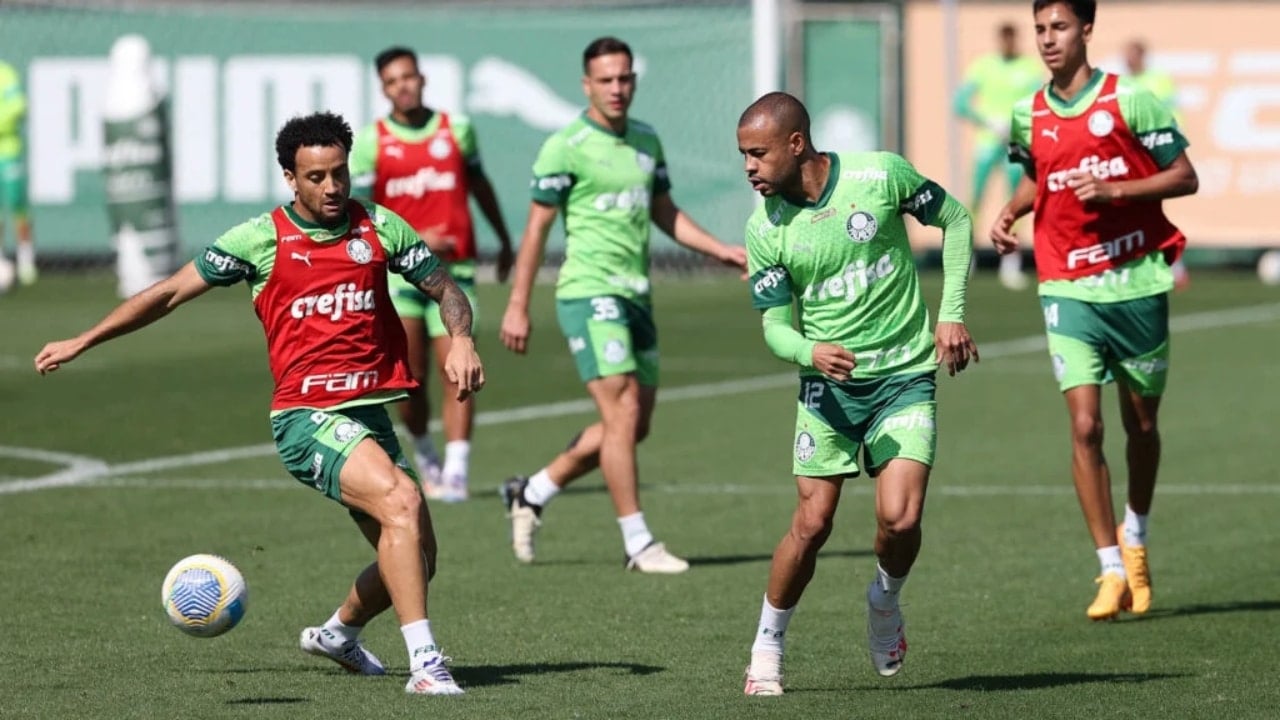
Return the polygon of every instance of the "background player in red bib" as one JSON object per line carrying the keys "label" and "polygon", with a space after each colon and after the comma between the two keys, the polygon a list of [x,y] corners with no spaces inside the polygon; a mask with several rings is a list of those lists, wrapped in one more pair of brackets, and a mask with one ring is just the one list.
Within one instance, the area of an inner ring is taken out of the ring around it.
{"label": "background player in red bib", "polygon": [[[504,282],[513,263],[511,241],[492,186],[482,168],[475,133],[468,118],[435,110],[423,104],[424,79],[412,49],[391,46],[375,58],[384,96],[392,103],[392,112],[357,134],[350,159],[356,195],[369,197],[406,219],[444,264],[475,308],[476,241],[468,200],[472,195],[498,239],[497,276]],[[444,372],[444,361],[450,349],[450,335],[440,321],[433,300],[398,275],[391,275],[390,292],[408,341],[410,369],[420,384],[399,407],[401,419],[412,437],[415,461],[422,472],[426,497],[452,502],[468,498],[469,451],[475,409],[473,396],[457,401],[457,389]],[[428,343],[434,352],[442,384],[441,413],[446,441],[443,465],[428,432],[430,413],[427,393]]]}
{"label": "background player in red bib", "polygon": [[[1015,252],[1018,242],[1011,232],[1014,221],[1034,208],[1035,258],[1053,368],[1069,409],[1072,443],[1072,468],[1077,495],[1101,565],[1098,594],[1086,613],[1093,620],[1113,618],[1123,609],[1146,613],[1152,597],[1146,550],[1146,528],[1160,455],[1157,415],[1169,368],[1168,294],[1175,284],[1171,265],[1180,255],[1186,239],[1164,216],[1161,200],[1195,193],[1199,179],[1185,152],[1187,145],[1166,105],[1128,79],[1101,72],[1090,65],[1086,53],[1096,13],[1095,0],[1033,0],[1037,47],[1053,78],[1044,88],[1014,107],[1009,156],[1028,170],[1011,202],[1005,206],[990,234],[998,252]],[[1101,385],[1116,380],[1123,426],[1127,437],[1128,495],[1124,522],[1117,528],[1111,498],[1109,469],[1103,454]]]}
{"label": "background player in red bib", "polygon": [[294,477],[347,507],[367,540],[377,549],[377,560],[359,574],[346,600],[325,624],[302,630],[301,650],[334,660],[353,674],[384,675],[383,664],[357,640],[366,622],[394,606],[409,653],[411,675],[405,692],[434,695],[461,694],[432,635],[426,612],[427,581],[435,569],[436,545],[431,519],[410,466],[400,448],[383,404],[400,400],[415,383],[409,370],[403,333],[387,292],[388,270],[398,272],[438,303],[440,315],[454,339],[444,368],[463,396],[479,390],[485,379],[471,339],[471,310],[468,300],[411,227],[383,207],[351,200],[348,160],[352,137],[349,125],[338,115],[318,113],[286,122],[276,138],[278,160],[295,197],[292,202],[231,229],[173,275],[130,298],[81,336],[47,344],[34,359],[40,374],[56,370],[92,347],[150,324],[213,287],[247,282],[265,332],[275,386],[270,422],[281,459]]}

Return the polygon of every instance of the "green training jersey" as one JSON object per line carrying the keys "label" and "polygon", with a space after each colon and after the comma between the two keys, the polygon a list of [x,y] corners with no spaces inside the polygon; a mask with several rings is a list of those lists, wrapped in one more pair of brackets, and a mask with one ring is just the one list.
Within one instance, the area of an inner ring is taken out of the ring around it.
{"label": "green training jersey", "polygon": [[[242,281],[249,283],[252,298],[256,298],[270,277],[277,251],[277,232],[270,213],[264,213],[229,230],[202,251],[195,260],[196,268],[205,281],[216,286],[230,286]],[[399,216],[369,201],[360,200],[368,213],[388,258],[388,266],[416,285],[438,267],[439,261],[429,250],[413,228]],[[317,243],[335,242],[346,236],[350,225],[346,222],[337,227],[327,228],[302,220],[287,204],[284,209],[293,223]]]}
{"label": "green training jersey", "polygon": [[[1074,280],[1055,280],[1039,283],[1039,294],[1043,296],[1064,297],[1095,303],[1120,302],[1168,292],[1174,287],[1173,273],[1162,253],[1152,253],[1116,268]],[[1139,139],[1160,168],[1167,167],[1190,145],[1178,129],[1169,106],[1136,84],[1132,78],[1121,76],[1117,84],[1117,101],[1123,118],[1130,131]],[[1031,155],[1031,120],[1034,94],[1019,101],[1013,108],[1011,130],[1011,159],[1022,162],[1030,172],[1034,171],[1034,160]],[[1046,100],[1052,110],[1061,117],[1076,117],[1089,110],[1100,93],[1105,73],[1096,69],[1090,83],[1068,103],[1049,88],[1045,94]]]}
{"label": "green training jersey", "polygon": [[[1020,55],[1012,59],[1007,59],[998,52],[978,58],[968,67],[960,92],[960,114],[988,125],[1002,127],[1008,124],[1011,111],[1016,102],[1039,87],[1044,80],[1045,72],[1039,60],[1033,57]],[[998,137],[986,127],[978,131],[978,141],[985,143],[1004,143],[1006,138]]]}
{"label": "green training jersey", "polygon": [[0,61],[0,160],[14,159],[20,156],[23,150],[22,133],[23,120],[27,109],[27,101],[21,83],[20,75],[13,66]]}
{"label": "green training jersey", "polygon": [[532,198],[535,202],[559,207],[565,220],[566,256],[559,273],[556,296],[562,300],[615,294],[642,303],[650,302],[649,253],[651,199],[670,190],[665,158],[658,136],[651,126],[631,118],[624,133],[620,135],[588,118],[586,113],[545,141],[533,166]]}
{"label": "green training jersey", "polygon": [[[851,377],[862,379],[935,369],[937,365],[929,313],[923,298],[903,216],[908,213],[924,224],[935,224],[947,194],[938,184],[922,176],[904,157],[888,152],[832,153],[829,179],[820,198],[811,205],[796,205],[779,196],[768,197],[746,224],[746,242],[753,306],[761,310],[797,303],[801,333],[811,341],[841,345],[855,354],[857,362]],[[805,368],[801,375],[819,375],[818,370]]]}
{"label": "green training jersey", "polygon": [[1141,73],[1128,76],[1135,85],[1148,91],[1158,100],[1168,107],[1176,123],[1180,126],[1183,122],[1177,110],[1177,92],[1171,75],[1162,71],[1149,69]]}

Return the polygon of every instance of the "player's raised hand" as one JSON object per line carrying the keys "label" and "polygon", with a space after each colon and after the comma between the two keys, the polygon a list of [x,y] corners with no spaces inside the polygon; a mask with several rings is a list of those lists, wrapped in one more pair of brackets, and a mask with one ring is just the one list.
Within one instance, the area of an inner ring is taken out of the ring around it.
{"label": "player's raised hand", "polygon": [[990,238],[995,248],[1000,255],[1006,255],[1017,251],[1019,247],[1019,241],[1016,235],[1012,232],[1012,228],[1017,219],[1010,206],[1006,205],[1000,212],[990,231]]}
{"label": "player's raised hand", "polygon": [[980,361],[977,347],[970,336],[965,325],[957,322],[938,322],[935,331],[935,341],[936,355],[938,362],[946,367],[950,376],[954,376],[965,369],[971,360],[976,363]]}
{"label": "player's raised hand", "polygon": [[85,350],[85,343],[78,338],[47,343],[34,358],[35,368],[42,375],[59,369],[64,364],[74,359]]}
{"label": "player's raised hand", "polygon": [[459,336],[451,338],[449,351],[446,357],[444,369],[449,380],[457,385],[458,391],[456,399],[460,401],[479,391],[486,384],[482,363],[474,347],[474,341],[471,337]]}
{"label": "player's raised hand", "polygon": [[1067,187],[1073,190],[1076,196],[1080,201],[1088,203],[1109,203],[1119,198],[1120,194],[1116,186],[1112,183],[1099,179],[1090,172],[1076,169],[1068,173],[1066,181]]}
{"label": "player's raised hand", "polygon": [[531,330],[530,322],[527,311],[521,308],[508,305],[503,317],[500,333],[500,338],[504,346],[510,350],[519,354],[523,354],[527,351],[528,340]]}
{"label": "player's raised hand", "polygon": [[813,350],[812,362],[815,368],[831,379],[840,382],[849,381],[850,374],[856,365],[856,360],[854,354],[844,347],[829,343],[818,343]]}

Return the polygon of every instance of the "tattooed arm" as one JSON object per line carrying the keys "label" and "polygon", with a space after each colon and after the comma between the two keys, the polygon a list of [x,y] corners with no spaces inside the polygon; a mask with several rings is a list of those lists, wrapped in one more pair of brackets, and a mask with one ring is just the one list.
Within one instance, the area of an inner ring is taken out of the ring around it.
{"label": "tattooed arm", "polygon": [[457,285],[445,267],[439,266],[418,284],[419,289],[437,303],[441,319],[451,337],[471,337],[473,317],[471,305],[467,297]]}
{"label": "tattooed arm", "polygon": [[438,267],[417,284],[419,288],[438,304],[440,317],[450,336],[450,346],[444,365],[446,375],[457,388],[456,398],[460,401],[481,389],[486,381],[481,361],[475,350],[471,334],[473,318],[470,302],[444,267]]}

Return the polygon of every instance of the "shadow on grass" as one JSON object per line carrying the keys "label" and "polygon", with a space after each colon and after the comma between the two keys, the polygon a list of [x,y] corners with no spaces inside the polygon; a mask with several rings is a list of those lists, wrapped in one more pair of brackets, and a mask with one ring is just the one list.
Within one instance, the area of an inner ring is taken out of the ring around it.
{"label": "shadow on grass", "polygon": [[1173,608],[1156,608],[1140,616],[1135,616],[1134,620],[1143,621],[1186,616],[1243,612],[1269,612],[1280,611],[1280,601],[1270,600],[1258,601],[1235,601],[1216,603],[1202,603]]}
{"label": "shadow on grass", "polygon": [[664,667],[622,662],[590,662],[588,661],[538,664],[455,666],[450,669],[456,681],[465,688],[470,688],[497,685],[519,684],[521,677],[554,673],[571,673],[592,670],[609,669],[636,676],[649,675],[665,671]]}
{"label": "shadow on grass", "polygon": [[905,686],[896,690],[942,689],[965,691],[1020,691],[1089,684],[1134,684],[1188,677],[1186,673],[1097,673],[1047,672],[1004,675],[976,675],[950,679],[924,685]]}
{"label": "shadow on grass", "polygon": [[[721,556],[693,557],[688,558],[691,565],[699,566],[729,565],[762,562],[768,562],[772,560],[772,553],[768,554],[732,555]],[[835,551],[821,551],[818,558],[840,557],[851,558],[873,557],[873,550],[837,550]]]}
{"label": "shadow on grass", "polygon": [[262,697],[254,698],[243,698],[227,701],[227,705],[277,705],[298,704],[310,702],[310,699],[297,697]]}

